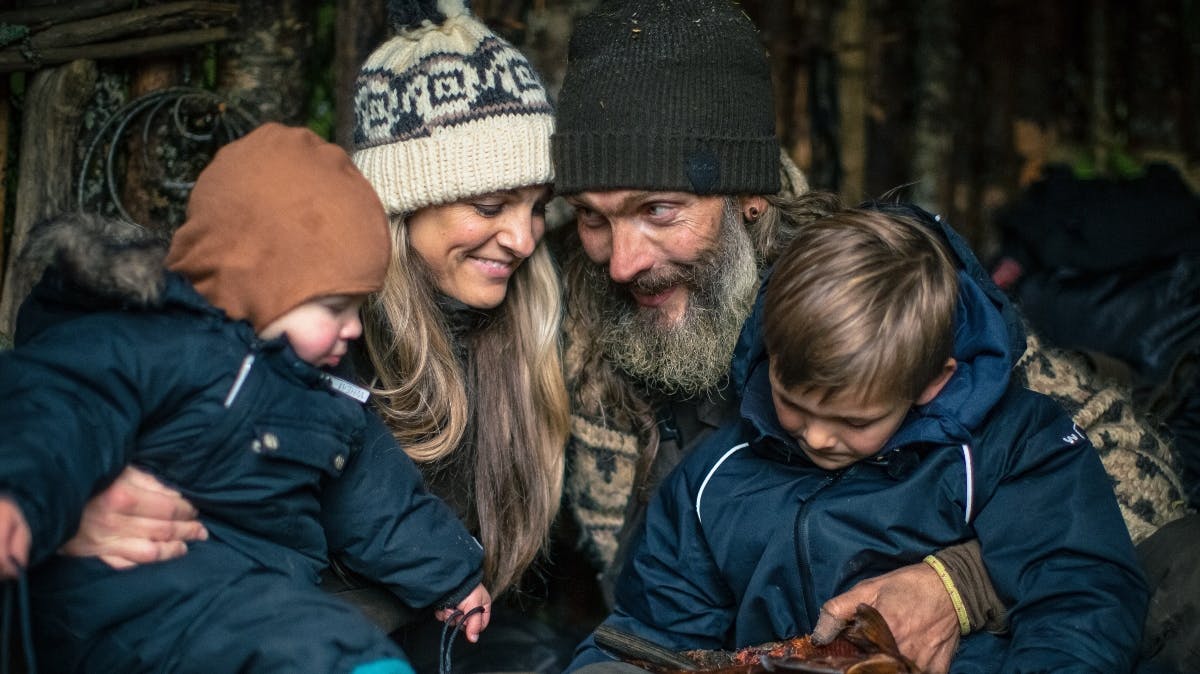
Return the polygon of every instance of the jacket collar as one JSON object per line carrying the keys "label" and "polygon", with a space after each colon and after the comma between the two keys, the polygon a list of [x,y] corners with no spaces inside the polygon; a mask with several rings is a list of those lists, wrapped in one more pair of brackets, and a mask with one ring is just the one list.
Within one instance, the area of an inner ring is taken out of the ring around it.
{"label": "jacket collar", "polygon": [[[915,444],[969,444],[985,418],[1007,389],[1012,367],[1024,351],[1025,337],[1019,316],[1003,292],[995,286],[964,240],[940,219],[915,206],[904,204],[868,205],[882,210],[907,215],[937,230],[943,235],[959,265],[960,295],[956,312],[954,355],[959,367],[940,394],[927,405],[914,408],[896,433],[880,452],[881,456],[897,448]],[[802,453],[795,451],[795,442],[780,426],[771,401],[767,359],[761,335],[763,301],[770,274],[769,270],[760,289],[754,310],[742,332],[734,357],[732,375],[742,391],[741,416],[751,430],[751,443],[779,459],[788,460]]]}

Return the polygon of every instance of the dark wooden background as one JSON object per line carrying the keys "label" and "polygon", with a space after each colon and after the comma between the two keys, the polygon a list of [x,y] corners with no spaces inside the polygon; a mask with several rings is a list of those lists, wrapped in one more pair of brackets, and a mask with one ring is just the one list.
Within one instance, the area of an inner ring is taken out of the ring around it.
{"label": "dark wooden background", "polygon": [[[778,128],[788,150],[815,186],[835,190],[851,201],[896,191],[950,218],[986,260],[998,247],[995,210],[1016,197],[1051,162],[1068,164],[1079,176],[1135,176],[1148,161],[1167,161],[1200,186],[1200,0],[898,0],[743,0],[744,11],[759,25],[774,68]],[[351,122],[345,102],[360,62],[388,33],[383,0],[172,2],[101,0],[62,2],[0,0],[0,203],[4,213],[0,260],[6,262],[32,222],[75,205],[83,192],[90,207],[103,208],[103,188],[80,189],[87,147],[109,113],[149,92],[175,86],[206,88],[254,117],[309,125],[347,145]],[[595,5],[597,0],[474,0],[472,8],[496,30],[526,51],[557,92],[572,19]],[[133,219],[162,227],[177,224],[185,191],[165,191],[156,161],[188,163],[164,141],[134,137],[128,159],[117,162],[114,192]],[[0,295],[0,334],[23,287],[7,261]]]}

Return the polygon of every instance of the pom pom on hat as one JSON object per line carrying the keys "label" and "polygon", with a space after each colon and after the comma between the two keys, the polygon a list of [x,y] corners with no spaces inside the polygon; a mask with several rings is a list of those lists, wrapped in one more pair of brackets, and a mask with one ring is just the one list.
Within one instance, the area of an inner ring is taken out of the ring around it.
{"label": "pom pom on hat", "polygon": [[388,14],[399,35],[380,45],[365,61],[355,84],[354,162],[372,184],[390,214],[409,214],[425,206],[456,202],[476,195],[553,181],[549,140],[554,128],[553,109],[543,83],[525,56],[472,15],[463,0],[390,0]]}
{"label": "pom pom on hat", "polygon": [[402,33],[430,24],[443,24],[447,18],[464,14],[469,12],[469,3],[465,0],[389,0],[387,4],[388,20],[393,29],[398,33]]}

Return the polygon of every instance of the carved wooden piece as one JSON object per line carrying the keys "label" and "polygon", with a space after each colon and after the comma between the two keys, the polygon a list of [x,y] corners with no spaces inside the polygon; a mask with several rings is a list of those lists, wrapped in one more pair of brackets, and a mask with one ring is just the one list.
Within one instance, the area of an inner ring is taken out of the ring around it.
{"label": "carved wooden piece", "polygon": [[916,664],[901,654],[891,632],[882,616],[871,605],[859,604],[853,619],[828,645],[816,645],[806,636],[746,647],[736,651],[696,650],[673,652],[639,637],[601,625],[594,634],[596,644],[616,657],[656,674],[764,674],[776,672],[783,674],[922,674]]}

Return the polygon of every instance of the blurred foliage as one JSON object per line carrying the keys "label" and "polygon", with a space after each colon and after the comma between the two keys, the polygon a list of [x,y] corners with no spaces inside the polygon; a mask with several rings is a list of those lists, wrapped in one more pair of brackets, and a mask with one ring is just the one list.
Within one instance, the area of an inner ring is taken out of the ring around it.
{"label": "blurred foliage", "polygon": [[25,39],[29,33],[28,27],[23,25],[16,25],[0,23],[0,46],[5,46]]}
{"label": "blurred foliage", "polygon": [[201,86],[206,89],[210,90],[214,90],[216,86],[218,69],[217,45],[212,43],[204,46],[203,51],[204,55],[200,64],[201,74]]}
{"label": "blurred foliage", "polygon": [[1121,144],[1112,143],[1102,149],[1099,153],[1078,151],[1071,164],[1072,171],[1076,177],[1083,179],[1090,179],[1104,177],[1123,179],[1130,179],[1140,177],[1144,172],[1144,162],[1136,156]]}
{"label": "blurred foliage", "polygon": [[323,138],[333,140],[335,117],[335,104],[336,92],[332,65],[335,59],[335,47],[336,5],[333,0],[323,0],[316,10],[313,40],[312,56],[309,60],[309,79],[311,86],[307,108],[307,126]]}

